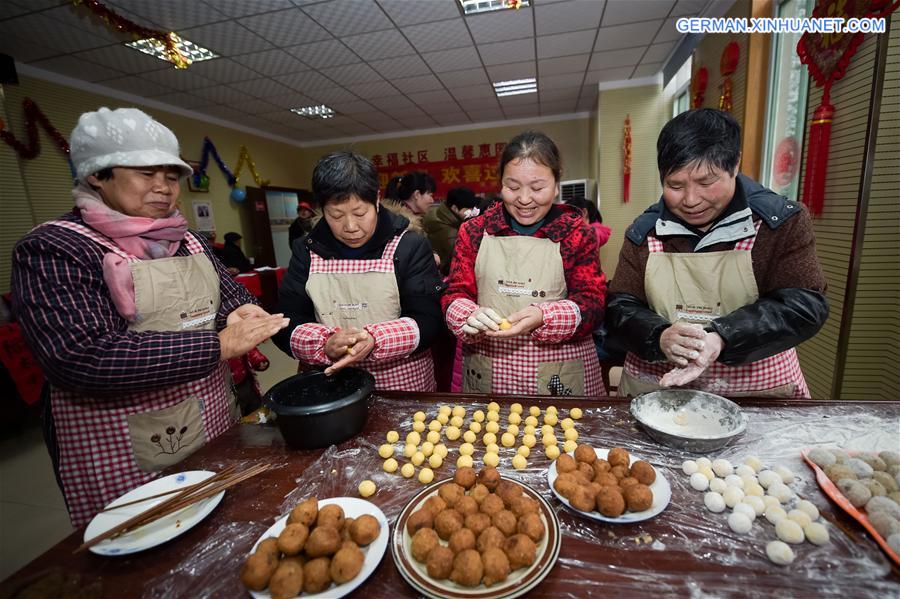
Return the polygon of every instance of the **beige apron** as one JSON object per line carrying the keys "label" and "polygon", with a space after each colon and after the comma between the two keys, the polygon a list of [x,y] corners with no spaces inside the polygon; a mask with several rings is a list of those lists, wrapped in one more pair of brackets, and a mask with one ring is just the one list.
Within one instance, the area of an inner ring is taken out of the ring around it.
{"label": "beige apron", "polygon": [[[752,264],[751,252],[755,239],[754,235],[738,242],[733,250],[701,253],[668,253],[663,251],[661,242],[652,236],[647,239],[650,249],[645,272],[645,289],[649,307],[672,323],[683,322],[703,328],[713,320],[756,301],[759,295]],[[799,370],[794,349],[761,361],[740,367],[730,367],[717,362],[711,365],[691,387],[703,388],[707,391],[732,396],[762,395],[778,397],[793,397],[799,382],[791,380]],[[649,364],[629,352],[620,382],[619,395],[633,395],[661,389],[657,383],[662,374],[674,367],[671,363]],[[786,378],[781,374],[789,368],[792,375]]]}
{"label": "beige apron", "polygon": [[[552,394],[596,395],[603,392],[595,350],[591,338],[559,344],[536,344],[528,335],[503,339],[483,337],[475,344],[463,344],[463,392],[475,393]],[[500,237],[484,234],[475,263],[475,273],[478,292],[477,304],[491,308],[504,317],[533,304],[566,299],[567,289],[559,244],[551,240],[526,236],[510,236]]]}

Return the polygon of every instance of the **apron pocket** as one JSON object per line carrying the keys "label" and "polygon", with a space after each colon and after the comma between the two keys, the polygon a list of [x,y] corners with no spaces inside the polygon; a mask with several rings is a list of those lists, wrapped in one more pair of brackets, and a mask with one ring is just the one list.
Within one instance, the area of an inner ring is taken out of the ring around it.
{"label": "apron pocket", "polygon": [[463,391],[469,393],[491,393],[492,389],[492,377],[493,359],[487,356],[475,353],[467,353],[463,359]]}
{"label": "apron pocket", "polygon": [[174,406],[160,410],[127,415],[129,434],[137,464],[144,472],[154,472],[179,462],[201,447],[206,442],[199,399],[189,398]]}
{"label": "apron pocket", "polygon": [[583,396],[585,389],[585,373],[583,360],[568,360],[557,362],[541,362],[538,367],[538,385],[537,394],[542,395],[548,395],[559,396],[572,395]]}

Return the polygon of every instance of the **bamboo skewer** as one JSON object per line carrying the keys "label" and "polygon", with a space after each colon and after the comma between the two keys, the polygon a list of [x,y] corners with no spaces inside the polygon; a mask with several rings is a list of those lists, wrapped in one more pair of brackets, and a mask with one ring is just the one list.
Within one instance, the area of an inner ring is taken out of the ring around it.
{"label": "bamboo skewer", "polygon": [[137,504],[176,493],[186,492],[206,486],[211,483],[214,479],[218,479],[230,474],[234,471],[234,465],[229,465],[217,474],[202,481],[188,486],[181,489],[175,489],[124,503],[113,505],[102,510],[97,513],[103,513],[112,511],[120,508]]}
{"label": "bamboo skewer", "polygon": [[264,472],[270,468],[270,464],[258,464],[236,474],[228,474],[221,476],[227,469],[201,483],[183,489],[176,495],[142,512],[113,527],[107,531],[90,539],[77,548],[73,553],[77,553],[87,549],[103,541],[117,536],[181,510],[197,502],[213,496],[237,484]]}

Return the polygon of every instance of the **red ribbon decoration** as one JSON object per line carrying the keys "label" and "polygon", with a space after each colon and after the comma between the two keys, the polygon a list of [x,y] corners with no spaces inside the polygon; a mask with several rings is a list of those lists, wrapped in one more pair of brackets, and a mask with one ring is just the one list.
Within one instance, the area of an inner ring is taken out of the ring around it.
{"label": "red ribbon decoration", "polygon": [[59,150],[68,157],[70,150],[69,144],[65,138],[50,122],[35,102],[29,98],[24,98],[23,103],[27,141],[27,145],[21,141],[10,131],[0,129],[0,138],[17,152],[21,158],[30,160],[36,158],[40,152],[40,143],[37,128],[38,123],[47,132],[54,141]]}
{"label": "red ribbon decoration", "polygon": [[630,114],[628,114],[625,119],[624,128],[623,153],[623,203],[628,203],[630,198],[630,181],[632,161],[632,136]]}
{"label": "red ribbon decoration", "polygon": [[722,82],[720,86],[721,92],[719,103],[719,109],[724,111],[731,112],[732,108],[732,93],[733,85],[731,75],[736,71],[740,56],[740,47],[737,42],[733,41],[724,47],[720,62],[720,73],[723,78]]}
{"label": "red ribbon decoration", "polygon": [[697,109],[701,107],[703,103],[708,82],[708,69],[705,67],[700,67],[694,74],[691,83],[691,109]]}

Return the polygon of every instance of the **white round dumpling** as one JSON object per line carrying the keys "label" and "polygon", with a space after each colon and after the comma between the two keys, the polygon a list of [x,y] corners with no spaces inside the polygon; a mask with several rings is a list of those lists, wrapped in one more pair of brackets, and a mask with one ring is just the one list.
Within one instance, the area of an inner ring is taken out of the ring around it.
{"label": "white round dumpling", "polygon": [[724,478],[726,485],[735,487],[743,489],[744,485],[744,480],[740,477],[731,473]]}
{"label": "white round dumpling", "polygon": [[754,508],[748,504],[741,502],[733,505],[733,513],[741,513],[747,516],[751,521],[755,520],[756,516],[756,512]]}
{"label": "white round dumpling", "polygon": [[701,457],[696,460],[698,467],[710,467],[711,469],[712,461],[705,457]]}
{"label": "white round dumpling", "polygon": [[803,530],[797,522],[788,518],[783,518],[775,524],[776,535],[777,535],[779,539],[787,543],[796,544],[803,543],[805,536]]}
{"label": "white round dumpling", "polygon": [[798,523],[801,527],[805,529],[807,525],[811,523],[811,519],[809,515],[804,511],[797,509],[792,509],[787,514],[787,518],[792,520]]}
{"label": "white round dumpling", "polygon": [[746,496],[753,496],[762,497],[765,495],[765,491],[761,485],[757,482],[753,483],[745,486],[744,490]]}
{"label": "white round dumpling", "polygon": [[900,533],[900,520],[894,518],[889,514],[885,512],[876,512],[868,515],[869,522],[882,537],[886,538],[894,534]]}
{"label": "white round dumpling", "polygon": [[837,463],[837,460],[833,453],[823,448],[813,448],[807,455],[808,458],[819,467],[824,469],[826,467]]}
{"label": "white round dumpling", "polygon": [[751,477],[755,479],[756,477],[756,471],[751,467],[745,464],[740,464],[735,469],[733,473],[743,478]]}
{"label": "white round dumpling", "polygon": [[723,494],[723,499],[728,507],[732,508],[744,498],[744,493],[742,489],[732,486],[727,486]]}
{"label": "white round dumpling", "polygon": [[682,465],[682,470],[685,474],[689,476],[697,472],[699,468],[697,463],[693,460],[685,460]]}
{"label": "white round dumpling", "polygon": [[715,478],[709,482],[709,488],[710,490],[720,494],[724,492],[727,486],[724,480],[719,478]]}
{"label": "white round dumpling", "polygon": [[706,493],[704,496],[704,505],[712,512],[719,513],[725,510],[726,506],[722,495],[717,492],[712,491]]}
{"label": "white round dumpling", "polygon": [[741,502],[748,505],[753,508],[757,516],[762,516],[766,510],[766,506],[762,498],[757,496],[745,496]]}
{"label": "white round dumpling", "polygon": [[744,464],[748,466],[753,469],[756,473],[760,472],[763,468],[762,462],[758,457],[754,456],[750,456],[744,460]]}
{"label": "white round dumpling", "polygon": [[698,491],[706,491],[709,486],[709,480],[702,472],[696,472],[691,475],[690,481],[691,487]]}
{"label": "white round dumpling", "polygon": [[868,488],[857,480],[849,479],[840,479],[837,484],[841,492],[854,507],[863,507],[872,497],[871,492]]}
{"label": "white round dumpling", "polygon": [[733,531],[739,534],[746,534],[752,529],[752,521],[746,514],[739,512],[732,512],[728,517],[728,525]]}
{"label": "white round dumpling", "polygon": [[819,518],[819,511],[815,505],[811,502],[804,499],[799,501],[796,507],[797,509],[802,511],[809,515],[810,519],[814,521]]}
{"label": "white round dumpling", "polygon": [[713,470],[716,475],[723,478],[733,473],[733,468],[730,462],[726,459],[719,458],[713,461],[711,466]]}
{"label": "white round dumpling", "polygon": [[803,529],[807,540],[816,545],[824,545],[830,543],[830,536],[827,529],[823,524],[816,522],[811,522]]}
{"label": "white round dumpling", "polygon": [[778,522],[786,518],[787,514],[784,509],[778,506],[767,507],[765,514],[765,518],[771,523],[777,525]]}
{"label": "white round dumpling", "polygon": [[780,481],[772,485],[767,490],[767,494],[777,498],[782,504],[787,503],[794,497],[793,491],[785,484]]}
{"label": "white round dumpling", "polygon": [[766,549],[767,557],[774,563],[778,565],[787,565],[793,562],[795,557],[793,551],[788,545],[781,541],[776,540],[767,544]]}
{"label": "white round dumpling", "polygon": [[758,473],[758,482],[763,488],[767,489],[773,484],[777,482],[782,482],[780,476],[771,470],[764,470]]}
{"label": "white round dumpling", "polygon": [[781,466],[776,466],[773,470],[780,478],[784,484],[791,484],[794,480],[794,475],[792,471],[786,466],[780,465]]}
{"label": "white round dumpling", "polygon": [[878,454],[881,459],[888,465],[900,464],[900,452],[894,451],[883,451]]}
{"label": "white round dumpling", "polygon": [[716,477],[711,467],[707,466],[699,466],[698,472],[706,477],[709,482]]}
{"label": "white round dumpling", "polygon": [[900,506],[888,497],[884,496],[873,496],[865,505],[866,510],[870,515],[877,512],[885,512],[897,519],[900,519]]}
{"label": "white round dumpling", "polygon": [[859,478],[870,478],[874,471],[872,467],[864,461],[857,458],[852,458],[845,463]]}
{"label": "white round dumpling", "polygon": [[762,499],[767,509],[775,507],[780,507],[780,502],[777,500],[778,499],[768,495],[763,495]]}

